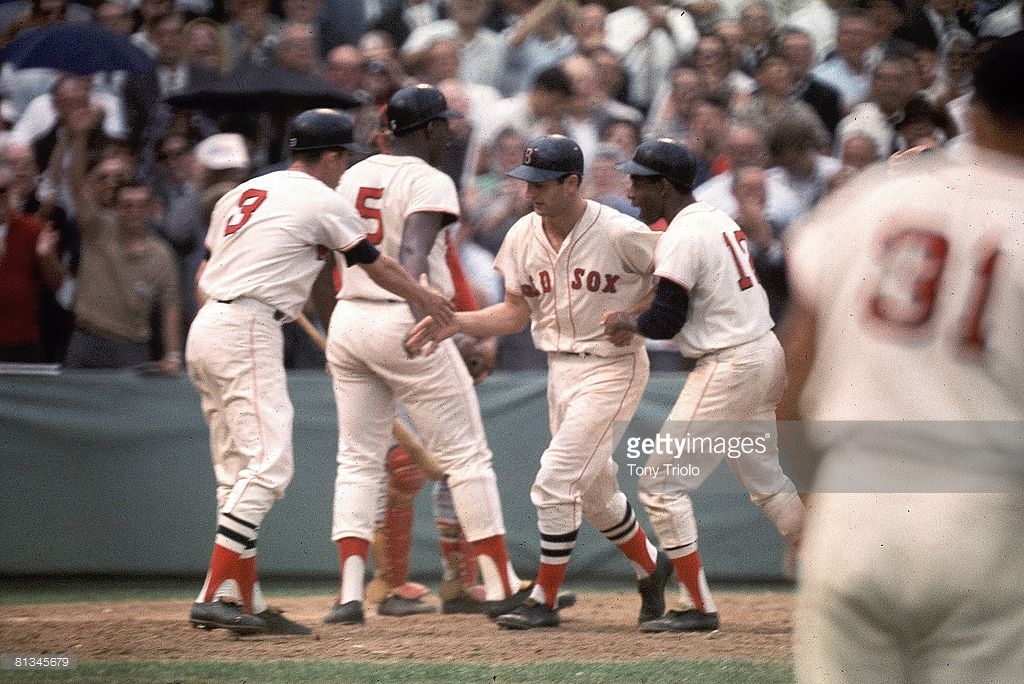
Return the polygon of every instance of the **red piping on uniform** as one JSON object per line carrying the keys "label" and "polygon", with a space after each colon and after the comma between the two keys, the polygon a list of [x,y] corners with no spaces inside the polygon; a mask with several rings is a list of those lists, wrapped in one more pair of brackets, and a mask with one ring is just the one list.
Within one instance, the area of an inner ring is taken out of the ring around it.
{"label": "red piping on uniform", "polygon": [[258,400],[258,382],[256,370],[257,366],[255,355],[255,344],[254,337],[255,317],[250,322],[249,336],[250,338],[250,353],[252,373],[252,401],[254,408],[254,415],[257,423],[257,427],[260,438],[260,452],[258,458],[258,462],[262,463],[264,461],[265,453],[266,440],[264,435]]}
{"label": "red piping on uniform", "polygon": [[[636,370],[637,352],[632,353],[631,377],[613,417],[606,426],[595,443],[595,447],[581,469],[581,477],[583,472],[585,472],[597,451],[597,444],[599,446],[619,415],[630,389],[634,383],[636,376]],[[570,494],[573,488],[578,488],[579,478],[572,483],[570,490]]]}
{"label": "red piping on uniform", "polygon": [[[599,205],[598,210],[591,224],[580,233],[573,241],[570,245],[566,254],[566,266],[567,296],[569,307],[568,313],[573,330],[573,337],[576,338],[576,327],[574,322],[572,302],[570,276],[571,252],[582,239],[589,230],[593,228],[601,214],[603,205]],[[556,309],[557,307],[557,298],[556,300]]]}

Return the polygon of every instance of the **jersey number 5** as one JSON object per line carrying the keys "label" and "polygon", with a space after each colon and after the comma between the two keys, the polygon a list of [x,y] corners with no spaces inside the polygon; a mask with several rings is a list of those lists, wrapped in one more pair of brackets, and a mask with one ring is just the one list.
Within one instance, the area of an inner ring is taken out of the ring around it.
{"label": "jersey number 5", "polygon": [[248,189],[240,197],[238,203],[237,210],[234,214],[234,219],[228,222],[224,232],[225,236],[233,235],[247,224],[252,215],[267,198],[267,191],[258,189]]}
{"label": "jersey number 5", "polygon": [[363,218],[375,221],[377,225],[377,229],[368,235],[367,241],[373,245],[379,245],[383,238],[383,225],[381,209],[377,206],[369,206],[368,200],[380,200],[383,194],[383,188],[379,188],[361,187],[358,192],[356,203],[356,208],[359,215]]}

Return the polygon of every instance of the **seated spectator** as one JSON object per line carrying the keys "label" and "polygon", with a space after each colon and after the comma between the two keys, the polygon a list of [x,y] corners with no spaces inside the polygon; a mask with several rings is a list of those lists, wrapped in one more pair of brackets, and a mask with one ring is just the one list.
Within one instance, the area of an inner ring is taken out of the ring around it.
{"label": "seated spectator", "polygon": [[792,93],[813,108],[828,131],[830,139],[834,138],[836,127],[844,115],[840,95],[836,89],[820,80],[812,73],[811,68],[815,62],[813,39],[805,32],[799,29],[789,27],[781,30],[778,40],[778,46],[789,63],[794,83]]}
{"label": "seated spectator", "polygon": [[319,78],[322,72],[322,68],[316,34],[311,29],[310,25],[290,22],[283,25],[277,36],[277,43],[273,49],[271,63],[275,64],[290,72],[310,77]]}
{"label": "seated spectator", "polygon": [[812,37],[817,51],[817,61],[823,61],[835,49],[835,45],[838,26],[839,14],[851,4],[848,0],[812,0],[803,7],[793,12],[786,21],[786,25],[801,29]]}
{"label": "seated spectator", "polygon": [[595,47],[583,53],[593,61],[598,70],[598,85],[607,97],[616,101],[628,104],[628,78],[624,70],[622,60],[612,51],[604,47]]}
{"label": "seated spectator", "polygon": [[162,100],[197,85],[214,80],[218,73],[186,58],[185,25],[184,16],[176,12],[159,17],[152,26],[151,37],[157,47],[154,68],[147,72],[130,74],[125,80],[123,90],[125,116],[130,132],[130,141],[143,157],[142,165],[145,173],[149,172],[157,145],[171,130],[175,117],[174,110]]}
{"label": "seated spectator", "polygon": [[281,9],[285,25],[294,24],[305,26],[311,39],[311,46],[316,56],[316,62],[322,62],[330,48],[327,43],[328,37],[322,17],[326,0],[281,0]]}
{"label": "seated spectator", "polygon": [[368,97],[363,87],[363,78],[367,63],[358,47],[351,45],[340,45],[330,51],[327,56],[324,69],[324,79],[333,87],[342,92],[363,98]]}
{"label": "seated spectator", "polygon": [[770,219],[766,211],[767,193],[767,177],[765,168],[755,165],[741,165],[733,170],[732,194],[736,198],[737,210],[734,219],[747,238],[747,247],[757,275],[768,296],[770,314],[776,323],[781,321],[788,298],[785,261],[780,237],[783,227]]}
{"label": "seated spectator", "polygon": [[574,55],[561,62],[561,67],[572,83],[572,96],[567,114],[568,134],[580,146],[588,166],[592,162],[599,140],[599,131],[606,121],[613,119],[629,119],[639,122],[642,117],[639,111],[609,98],[598,84],[596,66],[589,58],[581,55]]}
{"label": "seated spectator", "polygon": [[498,132],[492,145],[488,146],[484,172],[476,176],[473,183],[464,187],[462,195],[462,228],[471,239],[488,250],[492,256],[496,254],[507,232],[517,220],[532,211],[532,204],[526,199],[522,184],[505,175],[521,163],[527,137],[514,128],[510,127]]}
{"label": "seated spectator", "polygon": [[880,160],[880,156],[876,141],[870,136],[862,134],[854,134],[847,138],[842,147],[840,158],[841,165],[839,169],[828,181],[827,194],[831,192],[845,184],[862,169]]}
{"label": "seated spectator", "polygon": [[924,97],[939,107],[944,108],[952,101],[969,93],[972,89],[971,53],[975,41],[970,35],[963,32],[955,32],[949,43],[943,46],[940,52],[936,77],[930,87],[926,88],[923,93]]}
{"label": "seated spectator", "polygon": [[631,159],[636,149],[643,140],[641,130],[638,124],[629,120],[614,119],[606,122],[600,131],[600,142],[612,144],[619,148],[621,156],[625,159]]}
{"label": "seated spectator", "polygon": [[159,308],[164,353],[158,364],[159,371],[170,376],[179,373],[182,367],[182,343],[180,291],[172,251],[149,229],[155,207],[153,192],[149,185],[138,181],[128,181],[115,186],[113,211],[103,206],[98,170],[87,173],[86,149],[91,131],[98,125],[97,113],[86,111],[73,116],[69,127],[71,151],[70,182],[77,210],[77,219],[82,238],[82,253],[74,311],[76,326],[69,343],[65,366],[71,368],[118,368],[139,366],[150,360],[149,342],[152,336],[150,313]]}
{"label": "seated spectator", "polygon": [[870,16],[862,11],[847,11],[839,19],[836,38],[836,51],[821,64],[812,70],[812,74],[818,79],[836,89],[841,94],[844,110],[849,111],[852,107],[866,99],[869,93],[873,63],[870,56],[876,33]]}
{"label": "seated spectator", "polygon": [[45,225],[36,217],[15,211],[10,200],[13,183],[12,173],[5,167],[0,167],[0,322],[0,362],[42,362],[47,360],[41,323],[40,289],[55,293],[61,285],[64,271],[58,252],[59,234],[50,226]]}
{"label": "seated spectator", "polygon": [[270,12],[270,0],[227,0],[226,5],[229,19],[224,28],[230,63],[232,70],[246,64],[267,64],[272,58],[272,52],[284,22],[278,17]]}
{"label": "seated spectator", "polygon": [[605,29],[608,11],[604,6],[595,2],[591,2],[581,5],[572,15],[570,21],[570,31],[575,41],[577,52],[590,56],[590,50],[604,48],[606,44],[606,34]]}
{"label": "seated spectator", "polygon": [[817,114],[811,107],[793,94],[794,81],[789,63],[782,53],[772,51],[763,56],[756,70],[758,88],[744,104],[738,106],[734,112],[735,118],[759,126],[767,133],[779,123],[786,120],[797,118],[811,123],[816,127],[815,136],[824,136],[826,144],[829,140],[828,133]]}
{"label": "seated spectator", "polygon": [[174,8],[174,0],[139,0],[135,7],[136,21],[136,30],[130,37],[132,42],[152,57],[156,56],[158,49],[156,43],[152,37],[153,28],[157,20],[173,12]]}
{"label": "seated spectator", "polygon": [[443,18],[445,12],[443,0],[378,0],[366,3],[366,25],[373,33],[384,33],[393,45],[402,45],[415,29]]}
{"label": "seated spectator", "polygon": [[754,75],[761,60],[772,48],[773,38],[775,31],[775,19],[773,9],[767,0],[751,0],[740,9],[739,24],[742,31],[741,69],[749,75]]}
{"label": "seated spectator", "polygon": [[193,63],[215,74],[226,74],[230,69],[230,61],[223,26],[208,17],[198,17],[187,22],[183,28],[185,44],[185,62]]}
{"label": "seated spectator", "polygon": [[30,2],[17,3],[16,14],[0,35],[0,48],[4,48],[17,36],[27,31],[69,21],[87,21],[91,18],[89,9],[77,3],[70,3],[66,0],[30,0]]}
{"label": "seated spectator", "polygon": [[931,148],[944,145],[948,141],[955,137],[958,133],[957,127],[952,118],[945,109],[937,107],[924,98],[919,96],[911,100],[905,107],[903,119],[895,127],[898,134],[906,143],[906,148],[921,147]]}
{"label": "seated spectator", "polygon": [[958,31],[965,31],[976,37],[978,29],[965,3],[960,0],[924,0],[923,4],[907,14],[902,25],[896,29],[894,36],[937,54],[941,46],[949,43],[953,34]]}
{"label": "seated spectator", "polygon": [[756,83],[752,78],[733,66],[729,60],[727,43],[720,36],[712,34],[699,38],[693,52],[693,63],[703,79],[707,94],[725,102],[731,109],[748,98],[756,87]]}
{"label": "seated spectator", "polygon": [[40,168],[44,169],[48,166],[58,129],[66,120],[67,112],[89,105],[100,107],[104,112],[102,133],[106,138],[125,139],[129,133],[118,98],[110,94],[94,90],[91,77],[65,74],[55,80],[51,91],[32,100],[12,128],[10,137],[12,141],[33,145],[37,152],[36,161]]}
{"label": "seated spectator", "polygon": [[585,197],[610,207],[635,218],[639,217],[639,208],[634,206],[628,195],[628,176],[615,169],[615,165],[630,158],[623,155],[619,146],[603,142],[597,148],[590,165],[590,172],[586,180],[583,192]]}
{"label": "seated spectator", "polygon": [[800,117],[779,120],[771,129],[768,139],[768,147],[774,173],[797,199],[795,209],[798,215],[806,214],[825,194],[830,179],[838,170],[841,165],[837,159],[825,155],[820,152],[827,148],[827,136],[817,120]]}
{"label": "seated spectator", "polygon": [[872,137],[884,157],[906,148],[906,143],[898,134],[892,122],[902,119],[904,109],[917,92],[917,68],[912,55],[902,51],[893,51],[883,56],[873,71],[870,96],[868,100],[854,107],[837,128],[837,140],[840,147],[851,134],[866,134]]}
{"label": "seated spectator", "polygon": [[[721,149],[722,154],[730,169],[716,175],[694,189],[694,197],[698,200],[707,202],[735,218],[739,207],[734,192],[734,174],[731,169],[751,165],[767,168],[770,160],[765,136],[759,128],[744,123],[734,122],[728,126]],[[784,230],[799,216],[798,200],[776,173],[766,173],[766,197],[765,212],[771,222]]]}
{"label": "seated spectator", "polygon": [[680,64],[671,71],[670,89],[666,98],[658,98],[659,103],[651,110],[645,130],[647,137],[667,137],[682,141],[688,137],[690,125],[697,104],[708,92],[699,71],[691,64]]}
{"label": "seated spectator", "polygon": [[696,103],[685,142],[696,158],[696,169],[695,184],[700,184],[723,171],[728,165],[728,160],[723,157],[722,142],[726,137],[728,126],[728,112],[726,104],[721,100],[713,96],[701,97]]}
{"label": "seated spectator", "polygon": [[134,26],[134,18],[130,9],[129,3],[124,0],[104,0],[95,7],[93,19],[98,23],[116,33],[126,36],[131,36]]}

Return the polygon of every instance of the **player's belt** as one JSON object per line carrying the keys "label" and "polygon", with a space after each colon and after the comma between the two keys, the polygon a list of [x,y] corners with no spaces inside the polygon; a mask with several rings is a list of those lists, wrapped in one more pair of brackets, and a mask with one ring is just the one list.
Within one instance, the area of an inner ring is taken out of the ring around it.
{"label": "player's belt", "polygon": [[[279,310],[273,309],[273,319],[276,321],[280,321],[285,318],[285,314]],[[219,299],[215,300],[219,303],[226,304],[230,304],[242,298],[237,298],[235,299],[223,300]],[[253,301],[259,301],[258,299]]]}
{"label": "player's belt", "polygon": [[587,358],[596,355],[590,352],[554,351],[550,351],[552,352],[547,352],[551,355],[565,356],[583,358]]}

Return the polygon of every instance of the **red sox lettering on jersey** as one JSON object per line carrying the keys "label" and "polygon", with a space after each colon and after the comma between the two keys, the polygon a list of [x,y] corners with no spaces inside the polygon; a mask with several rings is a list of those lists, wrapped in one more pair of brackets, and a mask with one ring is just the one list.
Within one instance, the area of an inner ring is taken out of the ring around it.
{"label": "red sox lettering on jersey", "polygon": [[638,337],[630,347],[618,348],[603,339],[602,315],[607,311],[628,309],[646,295],[652,284],[653,254],[659,235],[640,222],[589,200],[583,216],[558,250],[554,250],[545,234],[539,215],[531,214],[517,222],[509,232],[496,258],[495,266],[505,277],[507,290],[524,297],[531,309],[533,338],[536,346],[543,351],[588,352],[607,357],[630,353],[643,344]]}

